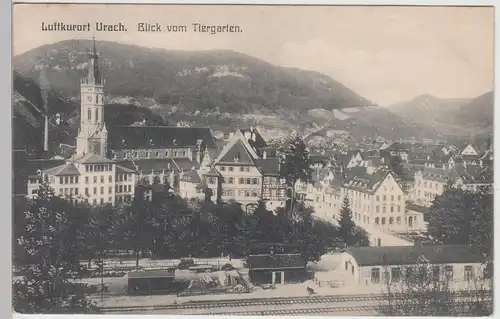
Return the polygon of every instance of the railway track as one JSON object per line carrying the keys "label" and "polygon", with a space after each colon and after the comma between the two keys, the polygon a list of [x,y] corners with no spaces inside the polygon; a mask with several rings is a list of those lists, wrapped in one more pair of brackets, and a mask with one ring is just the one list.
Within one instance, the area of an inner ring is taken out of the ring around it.
{"label": "railway track", "polygon": [[266,298],[246,299],[224,300],[214,300],[194,301],[177,304],[149,306],[109,307],[103,307],[102,310],[107,313],[128,312],[140,312],[178,310],[197,310],[210,309],[233,308],[268,306],[272,307],[281,306],[303,304],[321,304],[357,302],[370,301],[382,301],[387,299],[387,296],[383,294],[366,294],[362,295],[343,295],[321,296],[299,297]]}
{"label": "railway track", "polygon": [[271,315],[277,316],[292,315],[322,315],[329,314],[337,312],[373,312],[377,310],[378,306],[350,306],[348,307],[323,307],[319,308],[289,309],[272,310],[260,311],[240,311],[220,313],[210,313],[207,315],[236,316],[248,316]]}
{"label": "railway track", "polygon": [[[379,305],[373,305],[371,306],[362,306],[332,307],[307,308],[289,309],[268,310],[260,311],[239,311],[219,313],[209,313],[206,315],[235,316],[257,316],[261,315],[268,316],[301,315],[324,315],[342,312],[366,312],[377,313],[381,310]],[[447,306],[464,306],[464,304],[456,303],[451,303]],[[456,315],[463,314],[469,314],[465,311],[457,311]],[[468,303],[469,307],[473,305],[472,303]]]}

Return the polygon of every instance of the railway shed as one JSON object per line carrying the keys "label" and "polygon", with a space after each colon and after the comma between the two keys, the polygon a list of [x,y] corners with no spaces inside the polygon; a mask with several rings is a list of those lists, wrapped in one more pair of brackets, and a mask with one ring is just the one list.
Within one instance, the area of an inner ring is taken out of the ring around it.
{"label": "railway shed", "polygon": [[128,283],[127,290],[128,294],[140,294],[138,295],[151,294],[175,293],[182,289],[181,283],[175,280],[174,273],[175,269],[170,269],[166,270],[160,270],[140,271],[128,272]]}
{"label": "railway shed", "polygon": [[279,284],[301,282],[308,279],[308,275],[306,269],[306,261],[301,254],[260,254],[258,255],[251,255],[247,256],[246,263],[249,269],[249,276],[252,283],[257,285],[268,284],[276,285]]}

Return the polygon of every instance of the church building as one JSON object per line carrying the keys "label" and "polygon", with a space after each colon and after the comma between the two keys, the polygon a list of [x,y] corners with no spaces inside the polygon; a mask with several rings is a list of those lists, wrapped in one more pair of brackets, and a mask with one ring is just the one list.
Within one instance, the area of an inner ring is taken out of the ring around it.
{"label": "church building", "polygon": [[127,126],[107,127],[104,119],[105,105],[104,88],[105,82],[100,73],[95,41],[89,57],[87,74],[80,81],[80,97],[81,103],[80,124],[75,146],[66,159],[41,159],[29,160],[27,164],[28,180],[28,197],[35,197],[43,176],[47,177],[57,196],[66,197],[75,202],[85,202],[92,205],[117,204],[131,200],[134,196],[138,185],[148,188],[155,184],[160,184],[176,192],[180,192],[180,179],[185,173],[199,168],[205,156],[213,158],[217,155],[217,146],[209,128],[178,127],[158,126]]}

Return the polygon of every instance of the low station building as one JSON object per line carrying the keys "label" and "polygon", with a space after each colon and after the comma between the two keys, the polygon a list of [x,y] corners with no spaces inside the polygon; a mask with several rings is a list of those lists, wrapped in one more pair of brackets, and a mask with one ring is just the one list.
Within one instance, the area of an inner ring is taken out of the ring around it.
{"label": "low station building", "polygon": [[371,247],[351,247],[344,250],[341,257],[341,264],[339,268],[345,275],[346,279],[350,279],[357,284],[366,285],[383,285],[388,282],[384,279],[387,273],[390,282],[398,282],[414,268],[426,265],[432,269],[432,276],[438,279],[442,279],[455,284],[470,283],[476,280],[482,281],[485,276],[485,258],[468,246],[462,245],[438,245],[420,246],[411,246]]}
{"label": "low station building", "polygon": [[276,285],[290,283],[301,282],[308,279],[308,275],[306,269],[307,262],[301,254],[261,254],[257,255],[249,255],[246,259],[246,263],[249,269],[249,277],[251,282],[256,285],[264,285],[269,284]]}

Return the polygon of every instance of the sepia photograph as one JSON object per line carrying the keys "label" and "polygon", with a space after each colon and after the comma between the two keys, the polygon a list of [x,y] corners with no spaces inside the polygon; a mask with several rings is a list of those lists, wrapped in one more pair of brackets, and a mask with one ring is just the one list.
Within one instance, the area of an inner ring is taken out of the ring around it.
{"label": "sepia photograph", "polygon": [[494,45],[494,7],[476,6],[207,5],[140,4],[65,4],[17,3],[12,8],[12,309],[15,314],[96,314],[252,316],[493,316],[493,280]]}

